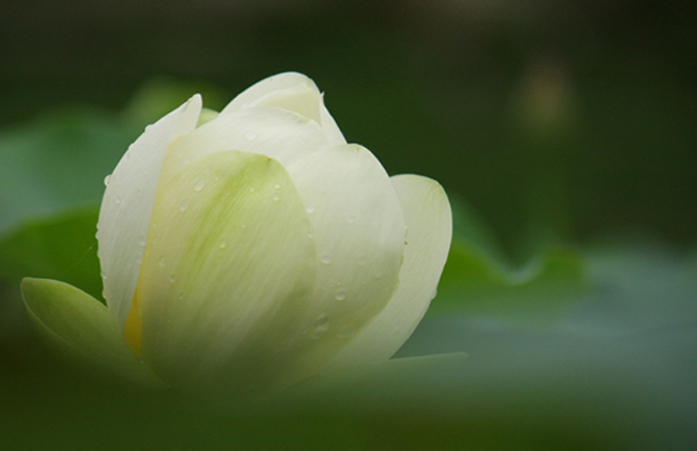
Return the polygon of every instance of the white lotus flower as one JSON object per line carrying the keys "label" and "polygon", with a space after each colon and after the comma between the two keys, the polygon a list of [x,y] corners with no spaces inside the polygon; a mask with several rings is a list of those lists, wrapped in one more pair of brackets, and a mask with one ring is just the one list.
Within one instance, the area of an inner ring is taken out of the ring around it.
{"label": "white lotus flower", "polygon": [[25,278],[22,289],[27,309],[36,326],[55,345],[141,383],[170,386],[205,396],[253,394],[283,388],[326,369],[388,360],[413,332],[432,299],[446,259],[452,234],[450,205],[440,184],[415,174],[390,177],[371,152],[357,144],[348,144],[323,103],[323,97],[312,80],[298,73],[284,73],[261,81],[240,94],[219,115],[203,109],[198,95],[148,128],[127,151],[108,180],[98,223],[99,256],[107,306],[67,283]]}

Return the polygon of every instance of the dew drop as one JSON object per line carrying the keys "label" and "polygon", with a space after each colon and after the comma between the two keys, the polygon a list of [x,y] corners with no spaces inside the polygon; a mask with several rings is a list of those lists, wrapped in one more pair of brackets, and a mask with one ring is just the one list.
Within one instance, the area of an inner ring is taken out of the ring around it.
{"label": "dew drop", "polygon": [[172,283],[176,282],[176,276],[173,274],[172,274],[169,279],[171,284]]}
{"label": "dew drop", "polygon": [[354,216],[350,215],[349,214],[346,218],[346,220],[349,224],[354,223],[355,219]]}
{"label": "dew drop", "polygon": [[342,301],[346,299],[346,294],[344,290],[342,289],[338,289],[336,292],[335,299],[339,301]]}
{"label": "dew drop", "polygon": [[279,189],[281,188],[280,184],[275,184],[274,187],[275,189]]}
{"label": "dew drop", "polygon": [[280,195],[278,192],[276,192],[272,195],[272,199],[275,201],[279,201],[281,196]]}
{"label": "dew drop", "polygon": [[364,254],[360,254],[357,261],[358,266],[360,267],[364,266],[366,262],[366,258]]}
{"label": "dew drop", "polygon": [[115,199],[115,202],[117,205],[121,203],[121,199],[118,195]]}
{"label": "dew drop", "polygon": [[227,241],[226,240],[222,240],[219,245],[220,249],[222,249],[226,248],[227,244]]}
{"label": "dew drop", "polygon": [[320,259],[320,261],[324,264],[330,264],[332,261],[332,259],[330,255],[328,254],[323,254]]}
{"label": "dew drop", "polygon": [[164,268],[166,265],[166,261],[164,257],[162,257],[159,261],[159,263],[158,263],[161,268]]}
{"label": "dew drop", "polygon": [[258,136],[256,133],[249,132],[245,134],[246,139],[251,142],[252,141],[256,140]]}
{"label": "dew drop", "polygon": [[376,272],[374,275],[374,276],[376,279],[380,279],[382,277],[382,273],[380,272]]}
{"label": "dew drop", "polygon": [[305,209],[308,214],[312,214],[314,211],[314,207],[310,205],[308,205]]}
{"label": "dew drop", "polygon": [[146,244],[146,239],[144,235],[140,235],[139,239],[139,243],[141,246],[145,246]]}
{"label": "dew drop", "polygon": [[188,207],[188,201],[186,200],[184,200],[180,202],[179,206],[179,210],[182,212],[186,211],[186,210]]}
{"label": "dew drop", "polygon": [[311,338],[316,340],[325,332],[329,329],[329,319],[327,315],[323,314],[318,317],[316,323],[315,328],[312,334],[311,333]]}
{"label": "dew drop", "polygon": [[199,179],[193,187],[194,191],[199,192],[203,189],[205,185],[205,181],[203,179]]}
{"label": "dew drop", "polygon": [[322,314],[317,318],[316,325],[317,329],[326,330],[329,328],[329,319],[327,315],[326,314]]}
{"label": "dew drop", "polygon": [[107,188],[109,186],[111,179],[112,176],[111,175],[107,175],[104,179],[104,184]]}
{"label": "dew drop", "polygon": [[344,339],[349,338],[355,334],[356,330],[354,326],[350,324],[341,328],[339,332],[338,333],[338,337]]}
{"label": "dew drop", "polygon": [[246,229],[246,223],[245,225],[244,223],[240,225],[240,228],[244,229],[245,227]]}

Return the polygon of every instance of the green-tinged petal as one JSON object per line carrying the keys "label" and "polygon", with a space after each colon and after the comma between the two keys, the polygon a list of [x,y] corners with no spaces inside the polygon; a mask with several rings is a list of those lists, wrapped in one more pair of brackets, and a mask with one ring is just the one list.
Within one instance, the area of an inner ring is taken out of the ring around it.
{"label": "green-tinged petal", "polygon": [[266,155],[277,160],[286,166],[310,154],[327,148],[328,144],[327,140],[318,124],[294,113],[276,108],[260,107],[222,114],[173,144],[171,152],[177,155],[172,159],[182,166],[194,160],[216,152],[231,150],[238,150]]}
{"label": "green-tinged petal", "polygon": [[165,152],[170,142],[177,137],[190,132],[195,128],[200,114],[202,101],[197,94],[179,108],[149,127],[129,148],[107,180],[107,187],[102,201],[98,224],[98,254],[102,271],[105,298],[118,330],[122,333],[135,291],[146,241],[158,182]]}
{"label": "green-tinged petal", "polygon": [[167,386],[153,374],[128,348],[115,328],[107,307],[86,293],[66,283],[48,279],[25,278],[21,285],[22,294],[28,314],[38,332],[53,347],[81,361],[86,362],[136,383],[153,388],[162,388]]}
{"label": "green-tinged petal", "polygon": [[392,178],[392,183],[399,198],[407,227],[406,244],[404,250],[404,260],[399,275],[399,286],[387,306],[342,352],[332,364],[337,366],[358,364],[366,362],[385,360],[392,356],[410,336],[422,318],[435,295],[437,286],[447,258],[452,236],[452,219],[450,205],[443,189],[435,180],[415,175],[401,175]]}
{"label": "green-tinged petal", "polygon": [[325,355],[317,361],[326,361],[353,339],[370,320],[384,308],[398,284],[398,276],[403,256],[405,233],[404,220],[398,197],[386,172],[374,156],[366,149],[356,145],[347,145],[311,155],[288,169],[305,204],[312,226],[316,245],[318,268],[312,303],[309,307],[318,322],[310,329],[309,334],[326,343]]}
{"label": "green-tinged petal", "polygon": [[216,118],[219,114],[220,113],[216,111],[208,108],[202,108],[202,109],[197,122],[197,127],[199,127],[211,121]]}
{"label": "green-tinged petal", "polygon": [[268,106],[280,108],[294,112],[314,121],[321,125],[331,146],[346,144],[344,137],[336,123],[324,105],[323,97],[313,80],[302,74],[294,72],[286,72],[267,78],[255,84],[236,97],[230,104],[223,109],[222,113],[226,114],[245,108]]}
{"label": "green-tinged petal", "polygon": [[285,368],[306,350],[298,344],[297,335],[306,322],[306,308],[315,274],[315,253],[309,221],[301,200],[284,168],[276,161],[265,156],[239,151],[217,152],[194,161],[173,174],[169,165],[172,154],[166,160],[158,193],[135,302],[142,315],[142,355],[155,371],[173,385],[191,393],[209,396],[222,393],[243,396],[248,391],[270,387],[286,376]]}

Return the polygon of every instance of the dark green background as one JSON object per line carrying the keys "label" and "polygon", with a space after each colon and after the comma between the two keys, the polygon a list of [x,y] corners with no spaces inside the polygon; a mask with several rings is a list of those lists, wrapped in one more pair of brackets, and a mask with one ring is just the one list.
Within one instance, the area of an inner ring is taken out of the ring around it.
{"label": "dark green background", "polygon": [[280,71],[295,70],[311,75],[326,94],[327,103],[348,138],[373,150],[391,173],[415,172],[435,177],[450,191],[464,196],[490,222],[514,255],[525,256],[530,244],[549,236],[585,241],[616,232],[637,232],[682,245],[693,245],[697,220],[697,159],[695,153],[697,81],[695,3],[688,1],[503,1],[499,2],[419,1],[170,1],[165,3],[142,1],[4,1],[0,7],[0,84],[3,96],[0,119],[5,129],[47,110],[68,104],[88,104],[111,110],[124,108],[144,82],[160,77],[186,82],[205,93],[208,107],[219,107],[252,82]]}

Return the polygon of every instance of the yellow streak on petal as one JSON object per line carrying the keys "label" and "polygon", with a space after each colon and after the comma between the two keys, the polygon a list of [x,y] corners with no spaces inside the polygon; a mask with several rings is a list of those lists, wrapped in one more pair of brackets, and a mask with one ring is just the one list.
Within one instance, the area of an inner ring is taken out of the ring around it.
{"label": "yellow streak on petal", "polygon": [[129,348],[137,355],[141,357],[142,330],[141,321],[141,314],[139,306],[139,287],[137,287],[126,321],[124,333],[124,339]]}

